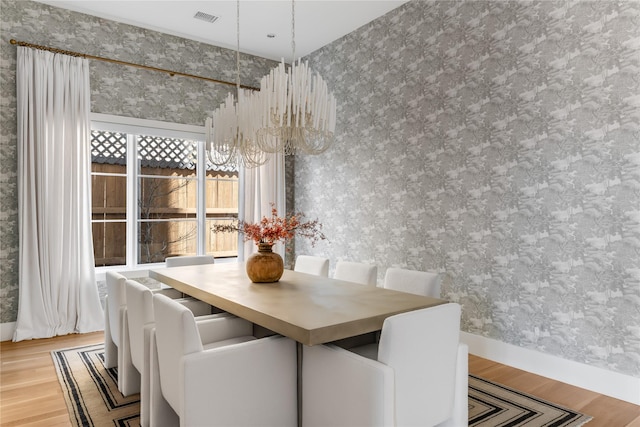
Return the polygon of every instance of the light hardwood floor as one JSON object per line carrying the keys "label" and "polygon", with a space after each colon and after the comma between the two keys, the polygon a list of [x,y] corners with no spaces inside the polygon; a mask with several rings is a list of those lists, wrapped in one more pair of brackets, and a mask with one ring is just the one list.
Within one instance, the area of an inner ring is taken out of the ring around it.
{"label": "light hardwood floor", "polygon": [[69,416],[55,370],[50,352],[54,350],[96,343],[103,342],[103,332],[98,333],[70,335],[53,338],[25,341],[17,343],[6,341],[0,343],[0,423],[1,427],[18,426],[71,426]]}
{"label": "light hardwood floor", "polygon": [[[15,343],[5,341],[0,344],[0,425],[4,427],[17,426],[70,426],[69,418],[50,354],[52,350],[103,342],[103,334],[99,332],[90,334],[74,335]],[[589,391],[571,386],[471,355],[469,359],[469,369],[471,373],[578,411],[591,415],[595,418],[586,425],[589,427],[620,427],[627,426],[640,427],[640,406],[634,405]]]}

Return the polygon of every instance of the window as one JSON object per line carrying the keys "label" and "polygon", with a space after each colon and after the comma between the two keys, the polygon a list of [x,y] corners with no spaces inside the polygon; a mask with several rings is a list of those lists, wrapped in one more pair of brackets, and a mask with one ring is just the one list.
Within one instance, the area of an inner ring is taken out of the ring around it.
{"label": "window", "polygon": [[92,230],[95,262],[95,266],[126,265],[127,245],[126,239],[127,211],[126,205],[127,195],[127,135],[119,133],[92,131]]}
{"label": "window", "polygon": [[153,122],[144,121],[109,117],[109,121],[94,121],[92,127],[92,221],[95,262],[97,267],[116,266],[134,267],[145,264],[164,262],[166,257],[180,255],[211,254],[217,257],[237,257],[237,233],[212,234],[210,230],[214,223],[227,223],[238,218],[238,174],[236,170],[216,167],[206,160],[201,128]]}

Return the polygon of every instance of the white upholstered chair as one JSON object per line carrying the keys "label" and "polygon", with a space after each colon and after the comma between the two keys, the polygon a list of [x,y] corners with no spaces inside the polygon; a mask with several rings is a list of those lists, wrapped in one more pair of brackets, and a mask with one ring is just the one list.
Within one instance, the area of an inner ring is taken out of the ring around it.
{"label": "white upholstered chair", "polygon": [[[108,271],[106,275],[107,295],[105,301],[105,331],[104,335],[105,351],[105,366],[109,368],[118,367],[118,389],[126,396],[139,392],[140,382],[139,374],[133,367],[131,360],[131,354],[129,346],[130,341],[128,333],[126,305],[126,277],[119,273]],[[172,298],[181,298],[183,293],[171,288],[153,291],[162,293]]]}
{"label": "white upholstered chair", "polygon": [[181,256],[167,257],[165,260],[165,267],[174,267],[190,265],[196,265],[211,264],[215,263],[215,258],[211,255],[200,255],[196,256]]}
{"label": "white upholstered chair", "polygon": [[[140,390],[140,422],[142,427],[150,426],[151,366],[151,335],[155,328],[155,318],[153,308],[153,292],[147,287],[133,280],[126,280],[126,298],[129,309],[127,311],[127,319],[130,343],[131,361],[134,367],[141,377]],[[216,314],[210,314],[211,306],[201,301],[191,298],[179,298],[174,300],[183,305],[193,312],[196,317],[196,322],[229,315],[228,313]]]}
{"label": "white upholstered chair", "polygon": [[[179,416],[179,426],[294,426],[297,422],[296,389],[296,346],[293,340],[279,336],[256,339],[251,335],[252,324],[238,317],[212,319],[196,323],[191,311],[172,300],[161,295],[154,295],[154,308],[156,323],[155,339],[157,346],[157,359],[161,392],[168,405]],[[151,421],[154,426],[160,425],[154,420],[162,420],[162,425],[173,425],[165,413],[161,413],[155,399],[151,406]]]}
{"label": "white upholstered chair", "polygon": [[371,286],[376,286],[377,282],[377,266],[363,263],[344,261],[337,261],[333,278],[335,279],[358,283]]}
{"label": "white upholstered chair", "polygon": [[440,298],[441,279],[441,275],[435,272],[417,271],[392,267],[387,269],[384,280],[383,287],[389,289],[436,298]]}
{"label": "white upholstered chair", "polygon": [[377,353],[372,359],[333,345],[304,347],[303,380],[303,423],[304,427],[357,426],[447,426],[456,427],[468,425],[468,347],[459,341],[460,306],[456,304],[443,304],[438,306],[404,313],[387,318],[384,323]]}
{"label": "white upholstered chair", "polygon": [[326,277],[328,277],[329,267],[329,260],[330,259],[316,256],[304,255],[300,255],[296,257],[294,271],[315,275]]}

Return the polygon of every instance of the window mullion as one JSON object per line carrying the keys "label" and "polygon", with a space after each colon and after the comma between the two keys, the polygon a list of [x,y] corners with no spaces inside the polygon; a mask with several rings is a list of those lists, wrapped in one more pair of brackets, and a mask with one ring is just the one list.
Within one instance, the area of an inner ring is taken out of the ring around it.
{"label": "window mullion", "polygon": [[127,137],[127,230],[127,267],[132,268],[138,266],[138,237],[137,233],[138,223],[138,183],[137,146],[137,135],[128,134]]}
{"label": "window mullion", "polygon": [[[239,165],[238,181],[238,188],[239,192],[238,197],[238,220],[244,221],[246,217],[245,216],[245,201],[246,199],[244,195],[246,190],[245,189],[245,179],[246,175],[244,166]],[[245,261],[244,246],[244,236],[239,232],[237,238],[238,255],[238,259],[241,263]]]}
{"label": "window mullion", "polygon": [[196,212],[197,226],[197,254],[202,255],[206,253],[206,235],[207,231],[206,220],[206,161],[205,144],[200,141],[197,144],[197,157],[198,161],[196,166],[197,170],[197,208]]}

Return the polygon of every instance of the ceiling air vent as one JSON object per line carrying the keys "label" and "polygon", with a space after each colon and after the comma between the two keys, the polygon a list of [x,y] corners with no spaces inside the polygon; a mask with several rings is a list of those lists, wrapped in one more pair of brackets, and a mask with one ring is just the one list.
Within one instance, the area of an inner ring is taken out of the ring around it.
{"label": "ceiling air vent", "polygon": [[219,17],[214,15],[209,14],[204,12],[198,11],[194,16],[194,18],[202,20],[211,23],[213,23],[219,19]]}

